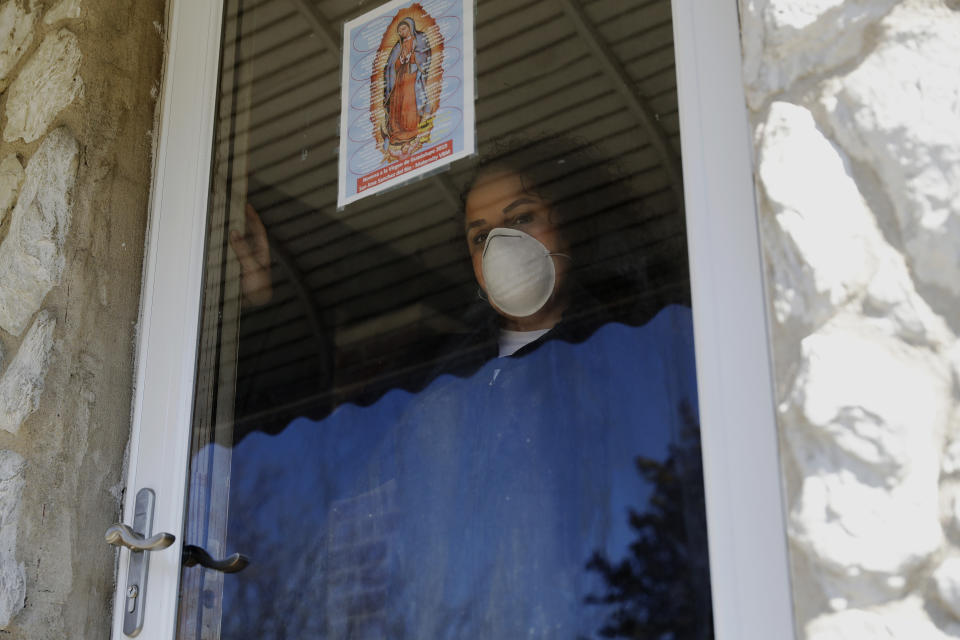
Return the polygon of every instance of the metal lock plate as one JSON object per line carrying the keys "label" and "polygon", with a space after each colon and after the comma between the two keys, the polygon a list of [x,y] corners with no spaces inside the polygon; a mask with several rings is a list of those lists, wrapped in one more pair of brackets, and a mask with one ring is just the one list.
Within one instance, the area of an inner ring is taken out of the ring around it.
{"label": "metal lock plate", "polygon": [[[149,553],[144,551],[131,551],[128,569],[125,593],[126,599],[123,624],[123,633],[129,637],[136,637],[143,628],[144,616],[144,603],[149,557]],[[146,539],[152,535],[155,495],[151,489],[145,488],[139,491],[136,498],[132,529]]]}

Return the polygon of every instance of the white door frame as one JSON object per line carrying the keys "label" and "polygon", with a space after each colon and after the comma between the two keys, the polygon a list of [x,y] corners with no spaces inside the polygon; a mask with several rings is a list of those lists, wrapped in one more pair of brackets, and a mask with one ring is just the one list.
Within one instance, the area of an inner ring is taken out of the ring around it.
{"label": "white door frame", "polygon": [[719,640],[765,640],[795,637],[789,575],[767,312],[753,178],[752,146],[744,95],[737,0],[672,0],[685,199],[708,526],[712,590],[716,635]]}
{"label": "white door frame", "polygon": [[[780,640],[794,637],[764,289],[754,196],[751,145],[743,89],[736,0],[672,0],[688,235],[715,624],[719,640]],[[174,639],[193,399],[218,72],[223,0],[169,0],[169,31],[139,325],[134,409],[124,513],[131,514],[136,491],[147,486],[157,492],[154,531],[169,531],[179,536],[172,548],[151,552],[143,640]],[[122,640],[123,588],[129,554],[124,549],[120,556],[113,637]]]}
{"label": "white door frame", "polygon": [[[151,554],[144,601],[145,617],[140,639],[151,640],[174,638],[191,422],[204,258],[206,218],[209,191],[222,23],[222,0],[168,0],[168,40],[154,170],[139,323],[132,425],[124,506],[125,522],[131,523],[136,493],[145,486],[157,492],[153,531],[169,531],[178,537],[173,546]],[[118,640],[126,638],[122,631],[128,551],[120,550],[112,637]]]}

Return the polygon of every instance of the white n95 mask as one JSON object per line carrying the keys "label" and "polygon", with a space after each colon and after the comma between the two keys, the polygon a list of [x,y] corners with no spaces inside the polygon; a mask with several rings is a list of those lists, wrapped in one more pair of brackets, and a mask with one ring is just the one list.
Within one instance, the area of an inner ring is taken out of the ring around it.
{"label": "white n95 mask", "polygon": [[541,242],[523,231],[499,227],[490,231],[486,239],[482,255],[482,270],[486,293],[490,301],[506,314],[520,318],[532,315],[541,309],[552,295],[556,279],[556,271],[551,255],[569,257],[564,254],[551,253]]}

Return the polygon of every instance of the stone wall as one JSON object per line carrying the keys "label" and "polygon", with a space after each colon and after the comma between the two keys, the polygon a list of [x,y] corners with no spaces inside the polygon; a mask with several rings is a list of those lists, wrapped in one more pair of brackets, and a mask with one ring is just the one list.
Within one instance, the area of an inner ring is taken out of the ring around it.
{"label": "stone wall", "polygon": [[17,639],[108,638],[115,562],[115,551],[103,542],[103,530],[118,518],[124,453],[129,434],[134,340],[149,192],[155,99],[163,54],[163,0],[0,0],[0,327],[0,636]]}
{"label": "stone wall", "polygon": [[960,2],[948,0],[741,0],[743,67],[748,103],[754,127],[761,234],[766,265],[798,637],[816,640],[960,638],[960,300]]}

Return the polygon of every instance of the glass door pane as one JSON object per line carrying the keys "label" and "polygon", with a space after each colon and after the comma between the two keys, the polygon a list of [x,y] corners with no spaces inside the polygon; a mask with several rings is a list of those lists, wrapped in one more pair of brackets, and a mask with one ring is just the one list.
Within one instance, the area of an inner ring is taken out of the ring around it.
{"label": "glass door pane", "polygon": [[[340,133],[342,24],[379,6],[354,0],[227,0],[226,10],[185,540],[218,560],[239,551],[250,564],[234,574],[195,564],[182,569],[179,638],[712,638],[710,596],[679,151],[676,84],[669,0],[480,0],[475,6],[477,154],[440,171],[337,209],[337,153]],[[420,10],[441,22],[454,0],[422,0]],[[384,36],[403,40],[403,29],[387,27]]]}

